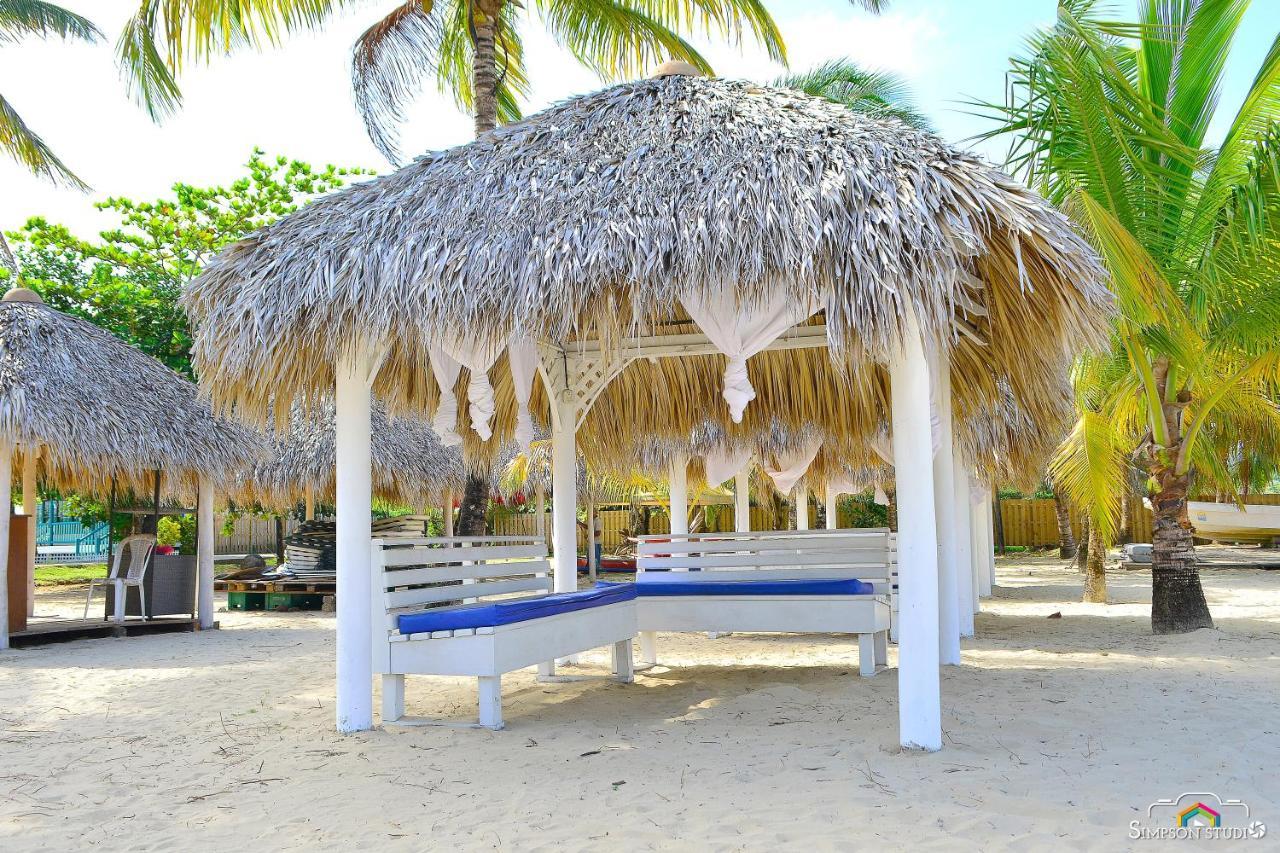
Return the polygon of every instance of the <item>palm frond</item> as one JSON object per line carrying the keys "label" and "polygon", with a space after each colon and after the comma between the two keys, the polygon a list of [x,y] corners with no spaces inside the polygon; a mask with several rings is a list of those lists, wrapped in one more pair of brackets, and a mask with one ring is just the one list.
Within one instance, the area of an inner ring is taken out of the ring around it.
{"label": "palm frond", "polygon": [[25,124],[21,117],[7,100],[0,96],[0,148],[34,173],[55,183],[86,191],[89,187],[67,167],[48,146],[41,137]]}
{"label": "palm frond", "polygon": [[1084,411],[1070,434],[1060,447],[1049,468],[1053,484],[1078,508],[1088,513],[1091,522],[1108,543],[1113,542],[1120,513],[1127,460],[1109,420],[1099,412]]}
{"label": "palm frond", "polygon": [[864,70],[848,58],[831,60],[807,71],[784,75],[774,80],[774,85],[794,89],[841,104],[853,111],[879,117],[894,118],[919,129],[930,130],[929,120],[913,106],[908,85],[903,79],[891,73]]}
{"label": "palm frond", "polygon": [[629,4],[618,0],[537,0],[539,12],[546,27],[556,41],[604,79],[620,79],[638,76],[651,66],[672,58],[687,61],[704,73],[712,73],[711,65],[696,49],[663,21],[648,14],[642,8],[644,3]]}
{"label": "palm frond", "polygon": [[[748,31],[755,41],[765,48],[771,59],[786,66],[788,59],[783,36],[762,0],[629,0],[627,5],[670,30],[688,33],[702,32],[708,35],[723,37],[738,45]],[[860,0],[860,4],[877,11],[887,4],[887,0]],[[572,4],[581,0],[567,0]]]}
{"label": "palm frond", "polygon": [[371,141],[392,164],[399,165],[402,159],[399,147],[399,126],[405,108],[420,94],[422,80],[437,67],[443,38],[442,17],[431,0],[408,0],[362,34],[354,45],[351,71],[355,102]]}
{"label": "palm frond", "polygon": [[77,39],[93,43],[103,36],[101,31],[88,19],[45,0],[0,0],[0,43],[14,42],[24,37],[47,38],[53,36],[69,39]]}

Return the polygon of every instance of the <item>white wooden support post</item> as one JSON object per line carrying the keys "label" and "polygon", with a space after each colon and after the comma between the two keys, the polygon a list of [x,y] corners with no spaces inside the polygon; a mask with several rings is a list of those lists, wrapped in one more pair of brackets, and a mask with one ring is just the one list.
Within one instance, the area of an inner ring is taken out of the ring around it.
{"label": "white wooden support post", "polygon": [[200,475],[198,482],[197,511],[197,603],[198,623],[201,630],[213,628],[215,620],[214,609],[214,493],[212,482],[207,475]]}
{"label": "white wooden support post", "polygon": [[989,552],[991,547],[988,508],[987,492],[984,487],[972,505],[973,529],[973,558],[978,581],[978,597],[988,597],[993,593],[989,569],[990,565]]}
{"label": "white wooden support post", "polygon": [[30,520],[29,536],[27,542],[26,569],[26,610],[28,616],[34,616],[35,604],[35,566],[37,553],[35,515],[38,503],[37,486],[37,464],[40,450],[39,446],[24,447],[22,478],[22,512]]}
{"label": "white wooden support post", "polygon": [[443,534],[446,537],[454,537],[454,513],[453,504],[454,500],[452,490],[445,492],[442,510]]}
{"label": "white wooden support post", "polygon": [[11,440],[0,440],[0,494],[4,502],[0,505],[0,543],[4,543],[0,550],[0,650],[9,648],[8,556],[9,550],[7,546],[10,528],[10,518],[12,511],[12,460],[14,445]]}
{"label": "white wooden support post", "polygon": [[735,532],[750,532],[751,528],[750,517],[749,488],[749,470],[745,468],[735,474],[734,496],[735,518]]}
{"label": "white wooden support post", "polygon": [[985,555],[987,564],[988,588],[988,594],[992,594],[996,583],[996,575],[994,541],[994,510],[993,503],[996,498],[994,486],[989,486],[986,491],[984,501],[984,513],[985,517],[984,528],[986,538]]}
{"label": "white wooden support post", "polygon": [[971,532],[970,473],[957,453],[954,468],[954,497],[957,529],[961,533],[956,538],[957,595],[960,636],[971,638],[974,634],[974,576]]}
{"label": "white wooden support post", "polygon": [[336,719],[338,732],[347,733],[371,729],[373,724],[372,653],[371,505],[372,501],[370,439],[374,358],[359,351],[345,355],[335,369],[336,444],[337,682]]}
{"label": "white wooden support post", "polygon": [[670,518],[670,525],[671,533],[679,535],[688,534],[688,492],[687,459],[681,458],[672,463],[669,482]]}
{"label": "white wooden support post", "polygon": [[558,416],[555,420],[552,437],[552,533],[554,553],[554,588],[556,592],[571,592],[577,590],[577,560],[576,511],[577,507],[576,474],[576,408],[566,392],[561,400],[556,402]]}
{"label": "white wooden support post", "polygon": [[930,388],[929,371],[918,327],[910,313],[906,317],[904,339],[889,366],[891,382],[893,448],[898,504],[899,615],[899,702],[900,742],[903,747],[935,751],[941,748],[939,646],[938,550],[931,448]]}
{"label": "white wooden support post", "polygon": [[930,360],[932,402],[940,425],[938,447],[932,458],[939,551],[939,645],[940,663],[944,665],[959,665],[961,661],[960,650],[960,623],[958,589],[960,581],[959,540],[962,535],[967,539],[969,532],[967,527],[961,528],[956,505],[956,488],[954,478],[954,438],[949,357],[940,353]]}
{"label": "white wooden support post", "polygon": [[826,518],[825,527],[829,530],[834,530],[839,528],[838,515],[838,497],[839,493],[834,488],[829,486],[826,491],[825,498],[825,514]]}
{"label": "white wooden support post", "polygon": [[809,493],[806,481],[802,479],[798,485],[794,489],[796,510],[796,529],[799,531],[806,531],[810,529],[809,506]]}

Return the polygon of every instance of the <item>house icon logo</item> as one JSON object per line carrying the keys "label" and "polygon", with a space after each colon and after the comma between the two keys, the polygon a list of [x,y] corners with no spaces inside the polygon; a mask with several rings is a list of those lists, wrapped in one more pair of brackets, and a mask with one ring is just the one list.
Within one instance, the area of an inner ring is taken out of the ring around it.
{"label": "house icon logo", "polygon": [[1215,828],[1221,826],[1221,813],[1203,802],[1197,802],[1176,814],[1177,827],[1185,827]]}

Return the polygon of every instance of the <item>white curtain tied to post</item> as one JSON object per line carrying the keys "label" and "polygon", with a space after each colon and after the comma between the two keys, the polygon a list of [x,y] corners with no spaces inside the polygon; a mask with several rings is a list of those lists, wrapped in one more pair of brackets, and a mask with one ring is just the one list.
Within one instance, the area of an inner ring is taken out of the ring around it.
{"label": "white curtain tied to post", "polygon": [[705,335],[729,360],[725,370],[723,396],[728,404],[733,422],[740,423],[746,406],[756,395],[748,377],[746,363],[748,358],[764,350],[789,329],[813,315],[821,306],[814,300],[797,300],[787,294],[775,291],[766,303],[752,307],[741,304],[735,293],[721,291],[711,296],[688,296],[681,299],[682,305]]}
{"label": "white curtain tied to post", "polygon": [[779,491],[788,494],[805,474],[816,457],[822,443],[821,439],[814,439],[799,448],[775,456],[772,465],[762,466]]}
{"label": "white curtain tied to post", "polygon": [[752,449],[748,447],[740,450],[716,450],[709,453],[705,456],[704,462],[707,483],[714,486],[734,478],[736,474],[744,469],[752,456]]}
{"label": "white curtain tied to post", "polygon": [[534,427],[530,412],[530,398],[539,360],[536,346],[531,338],[521,336],[512,338],[508,347],[508,357],[517,407],[517,418],[514,436],[515,440],[522,451],[527,452],[535,434]]}

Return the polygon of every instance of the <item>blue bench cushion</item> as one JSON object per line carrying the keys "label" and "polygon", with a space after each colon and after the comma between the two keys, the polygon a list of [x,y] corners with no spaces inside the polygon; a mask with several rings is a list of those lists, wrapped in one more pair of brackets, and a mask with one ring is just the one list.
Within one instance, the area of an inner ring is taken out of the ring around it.
{"label": "blue bench cushion", "polygon": [[634,599],[637,591],[632,584],[609,584],[586,590],[533,597],[517,598],[435,609],[399,615],[396,626],[402,634],[500,626],[570,612],[582,610]]}
{"label": "blue bench cushion", "polygon": [[647,577],[648,573],[641,573],[636,585],[640,596],[757,595],[869,595],[874,593],[874,585],[855,579],[730,581],[692,580],[675,579],[677,573],[663,573],[660,579]]}

